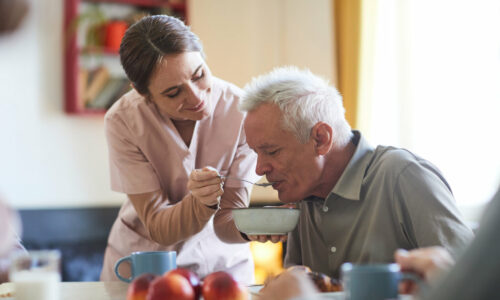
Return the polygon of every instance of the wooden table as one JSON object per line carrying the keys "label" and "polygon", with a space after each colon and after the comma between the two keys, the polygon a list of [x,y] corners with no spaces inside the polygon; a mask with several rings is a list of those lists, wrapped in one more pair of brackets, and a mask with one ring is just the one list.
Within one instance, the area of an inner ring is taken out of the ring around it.
{"label": "wooden table", "polygon": [[60,300],[72,299],[73,300],[125,300],[127,291],[128,284],[120,281],[110,281],[106,282],[61,282],[61,294]]}
{"label": "wooden table", "polygon": [[[68,299],[75,300],[125,300],[127,291],[128,284],[123,282],[115,281],[111,281],[107,282],[60,282],[60,300],[64,300]],[[12,283],[4,283],[2,286],[2,292],[9,290],[13,291],[14,288]],[[10,300],[15,298],[4,297],[0,297],[1,300]]]}
{"label": "wooden table", "polygon": [[[128,286],[128,284],[120,281],[110,281],[106,282],[60,282],[60,300],[125,300]],[[14,289],[13,285],[11,282],[0,285],[2,293],[6,293]],[[0,300],[14,300],[14,298],[6,297],[2,297],[0,294]],[[249,300],[253,297],[250,294]]]}
{"label": "wooden table", "polygon": [[[60,282],[60,300],[126,300],[126,296],[128,284],[120,281],[111,281],[107,282]],[[13,284],[9,282],[0,285],[0,296],[0,300],[15,300],[14,298],[6,297],[1,295],[9,291],[13,291]],[[339,300],[344,299],[343,293],[325,293],[317,299],[330,300]],[[250,293],[248,299],[249,300],[259,300],[260,297],[256,294],[260,287],[254,286],[248,288]],[[400,295],[399,300],[414,300],[412,296],[406,295]]]}

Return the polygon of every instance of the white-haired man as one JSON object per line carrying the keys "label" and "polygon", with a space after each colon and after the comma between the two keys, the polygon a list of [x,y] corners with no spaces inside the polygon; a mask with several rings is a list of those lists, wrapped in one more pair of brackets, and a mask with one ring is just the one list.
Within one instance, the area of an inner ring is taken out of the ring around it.
{"label": "white-haired man", "polygon": [[[352,131],[344,116],[344,110],[340,94],[324,80],[306,70],[302,71],[292,67],[284,67],[254,79],[245,89],[246,94],[239,107],[248,113],[244,125],[248,144],[258,155],[256,171],[259,175],[265,175],[278,192],[280,200],[285,203],[298,203],[301,212],[298,226],[288,236],[285,266],[305,265],[314,270],[337,277],[340,265],[346,261],[358,263],[392,262],[395,249],[411,249],[419,247],[438,245],[454,253],[467,245],[473,236],[472,232],[465,224],[455,205],[451,189],[439,170],[430,163],[406,150],[385,146],[371,147],[358,131]],[[277,242],[278,237],[253,236],[249,239],[264,241],[270,239]]]}

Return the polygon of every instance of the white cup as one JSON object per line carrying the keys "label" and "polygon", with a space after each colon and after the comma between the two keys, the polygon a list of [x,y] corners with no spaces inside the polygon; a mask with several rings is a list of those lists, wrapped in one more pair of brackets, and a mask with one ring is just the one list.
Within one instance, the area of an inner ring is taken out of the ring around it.
{"label": "white cup", "polygon": [[10,280],[14,283],[15,290],[14,293],[16,300],[27,300],[31,299],[44,300],[57,300],[60,298],[59,294],[59,282],[61,281],[60,270],[60,265],[61,255],[59,251],[55,250],[40,250],[38,251],[31,251],[15,255],[12,260],[9,275]]}

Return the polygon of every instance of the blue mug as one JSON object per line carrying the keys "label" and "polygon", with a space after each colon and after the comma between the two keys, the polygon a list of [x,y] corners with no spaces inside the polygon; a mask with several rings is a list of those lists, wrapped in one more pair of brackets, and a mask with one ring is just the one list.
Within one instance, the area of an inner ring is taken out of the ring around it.
{"label": "blue mug", "polygon": [[[119,279],[125,282],[130,282],[138,276],[144,273],[150,273],[160,275],[164,274],[165,272],[176,268],[176,251],[153,251],[151,252],[133,252],[128,256],[121,258],[115,263],[114,272]],[[127,278],[120,275],[118,269],[121,263],[127,261],[130,263],[131,277]]]}
{"label": "blue mug", "polygon": [[346,300],[375,300],[398,299],[398,285],[401,280],[411,280],[418,284],[420,288],[425,288],[425,283],[416,275],[412,273],[401,273],[399,264],[374,264],[356,265],[349,263],[344,263],[341,267],[341,276]]}

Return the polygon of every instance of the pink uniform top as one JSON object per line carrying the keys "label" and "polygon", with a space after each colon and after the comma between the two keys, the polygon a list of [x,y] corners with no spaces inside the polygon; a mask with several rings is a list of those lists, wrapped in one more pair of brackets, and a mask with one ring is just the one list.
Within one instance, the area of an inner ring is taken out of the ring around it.
{"label": "pink uniform top", "polygon": [[253,264],[248,245],[238,232],[231,219],[230,208],[248,206],[251,187],[238,181],[226,181],[219,210],[208,207],[191,197],[187,188],[188,177],[193,170],[209,166],[216,168],[221,175],[229,175],[257,181],[259,177],[255,173],[256,156],[246,143],[242,125],[244,116],[237,108],[239,98],[242,92],[238,87],[214,77],[208,102],[213,112],[209,117],[196,122],[190,146],[186,146],[171,120],[162,116],[151,102],[147,101],[133,89],[114,104],[105,116],[105,122],[110,162],[111,186],[114,191],[130,194],[137,194],[161,190],[163,194],[161,203],[145,203],[141,208],[135,207],[127,198],[111,230],[105,254],[101,280],[118,280],[113,270],[115,262],[120,258],[136,251],[150,251],[177,250],[177,265],[191,270],[203,277],[212,272],[222,270],[229,272],[243,283],[253,283]]}

